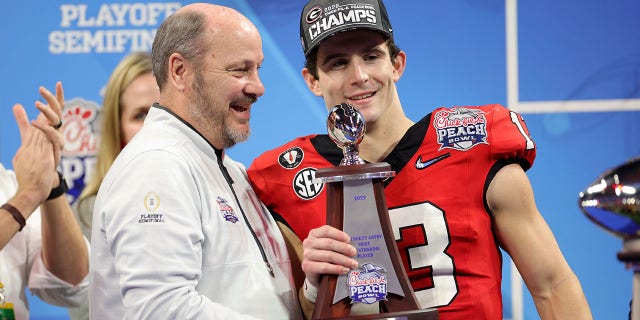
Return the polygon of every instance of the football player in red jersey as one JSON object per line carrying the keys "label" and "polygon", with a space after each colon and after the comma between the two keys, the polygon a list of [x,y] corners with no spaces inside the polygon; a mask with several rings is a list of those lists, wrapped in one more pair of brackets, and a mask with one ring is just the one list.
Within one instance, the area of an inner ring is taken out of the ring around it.
{"label": "football player in red jersey", "polygon": [[[541,319],[591,319],[591,313],[578,279],[564,258],[553,235],[536,206],[533,192],[525,171],[533,164],[536,148],[521,116],[499,105],[471,106],[437,109],[415,123],[405,116],[396,88],[405,68],[406,54],[395,45],[385,7],[379,0],[311,0],[303,9],[301,19],[301,35],[306,62],[301,74],[310,90],[317,96],[322,96],[328,108],[345,102],[358,107],[366,122],[366,134],[359,147],[360,156],[367,162],[388,162],[397,175],[385,181],[385,194],[397,245],[414,290],[422,308],[438,308],[440,319],[502,319],[501,275],[502,265],[500,247],[509,253],[528,286]],[[280,222],[285,234],[295,233],[303,241],[302,267],[306,274],[305,297],[313,301],[313,286],[318,286],[319,274],[344,274],[358,264],[352,257],[357,253],[346,233],[326,225],[326,195],[323,184],[314,182],[316,169],[339,165],[343,153],[326,134],[298,138],[257,158],[247,172],[258,195]]]}

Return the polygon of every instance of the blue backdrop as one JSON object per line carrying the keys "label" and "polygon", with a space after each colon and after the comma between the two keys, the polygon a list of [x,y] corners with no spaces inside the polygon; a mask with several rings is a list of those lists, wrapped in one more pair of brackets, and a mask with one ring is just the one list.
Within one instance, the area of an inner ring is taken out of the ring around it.
{"label": "blue backdrop", "polygon": [[[640,58],[640,2],[633,0],[603,1],[597,0],[537,1],[493,0],[386,0],[397,43],[408,53],[408,68],[398,86],[407,115],[415,120],[439,106],[469,105],[501,103],[523,112],[539,149],[537,161],[529,172],[539,208],[549,223],[568,261],[579,277],[596,319],[623,319],[627,316],[631,294],[631,273],[615,258],[623,243],[594,225],[583,216],[577,205],[577,195],[603,171],[640,154],[640,104],[639,100]],[[74,131],[65,132],[72,141],[65,153],[65,175],[72,177],[74,190],[79,191],[91,166],[99,129],[95,125],[102,99],[101,91],[116,63],[130,51],[149,50],[156,27],[166,16],[188,2],[43,0],[1,1],[0,38],[3,76],[0,83],[0,161],[11,168],[11,159],[19,144],[19,136],[10,108],[16,102],[24,103],[33,118],[37,114],[33,102],[40,98],[36,89],[40,84],[52,89],[57,80],[63,80],[69,109],[90,111],[85,119],[70,111],[68,118],[85,121]],[[260,73],[267,90],[252,111],[252,134],[249,141],[230,149],[231,156],[247,165],[260,153],[299,135],[323,132],[326,110],[322,101],[309,93],[300,76],[303,59],[298,34],[298,16],[305,0],[248,0],[244,1],[210,1],[236,8],[252,19],[262,31],[265,61]],[[47,306],[34,299],[32,319],[67,319],[65,310]],[[525,289],[523,314],[525,319],[537,319],[535,307]],[[505,280],[505,317],[512,317],[510,280]],[[517,50],[508,51],[507,34],[512,31],[517,37]],[[508,24],[509,8],[517,4],[517,19]],[[515,58],[518,63],[507,67],[507,60]]]}

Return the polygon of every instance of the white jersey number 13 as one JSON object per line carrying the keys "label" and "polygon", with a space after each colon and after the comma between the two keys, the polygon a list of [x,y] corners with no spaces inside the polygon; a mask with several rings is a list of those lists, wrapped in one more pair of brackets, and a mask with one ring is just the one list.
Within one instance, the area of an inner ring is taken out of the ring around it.
{"label": "white jersey number 13", "polygon": [[422,308],[429,308],[448,305],[456,295],[458,291],[453,271],[454,267],[452,258],[445,251],[449,245],[449,235],[443,212],[431,203],[426,202],[419,204],[391,209],[389,214],[394,234],[404,265],[409,267],[408,274],[417,298]]}

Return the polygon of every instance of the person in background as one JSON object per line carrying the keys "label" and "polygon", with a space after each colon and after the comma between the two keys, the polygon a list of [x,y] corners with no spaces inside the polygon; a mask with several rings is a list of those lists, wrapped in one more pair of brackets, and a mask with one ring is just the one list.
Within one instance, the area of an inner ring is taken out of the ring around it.
{"label": "person in background", "polygon": [[[421,308],[437,308],[441,319],[502,319],[501,275],[502,269],[501,248],[507,252],[515,263],[532,295],[541,319],[591,319],[591,313],[579,281],[567,263],[551,231],[536,206],[532,188],[525,172],[533,163],[537,150],[521,116],[499,105],[470,106],[436,109],[415,123],[405,115],[396,86],[405,70],[408,55],[394,43],[392,27],[383,3],[377,0],[310,0],[301,12],[300,33],[306,60],[302,75],[311,93],[323,98],[328,109],[343,102],[356,106],[366,120],[366,133],[359,147],[359,154],[367,162],[388,162],[397,175],[384,181],[386,199],[397,246]],[[283,234],[295,233],[303,242],[302,267],[306,274],[302,301],[315,302],[320,274],[344,274],[357,267],[355,243],[351,243],[351,235],[326,225],[326,193],[322,184],[311,184],[316,169],[338,165],[343,153],[325,133],[298,138],[256,158],[248,171],[254,190],[284,228]],[[416,89],[425,91],[417,84],[412,84]]]}
{"label": "person in background", "polygon": [[301,315],[286,245],[272,217],[250,187],[244,166],[227,157],[225,149],[247,139],[250,131],[249,123],[252,104],[265,92],[257,71],[264,60],[260,35],[254,24],[236,10],[211,4],[195,3],[183,7],[163,21],[157,31],[152,48],[153,72],[160,90],[160,99],[150,109],[142,128],[116,158],[106,175],[98,192],[93,213],[90,294],[91,319],[248,319],[252,318],[299,319]]}
{"label": "person in background", "polygon": [[30,122],[23,106],[17,103],[12,109],[19,128],[22,143],[13,159],[13,171],[7,169],[0,163],[0,210],[0,319],[29,319],[29,309],[26,294],[27,288],[45,302],[58,306],[69,307],[78,305],[88,289],[89,248],[73,215],[72,210],[65,196],[66,184],[63,177],[55,170],[60,162],[63,143],[62,135],[58,130],[61,126],[61,109],[64,99],[62,84],[57,82],[55,96],[42,86],[39,91],[49,105],[37,101],[36,106],[41,112],[37,119]]}
{"label": "person in background", "polygon": [[[105,88],[102,111],[100,141],[94,173],[88,183],[82,191],[74,207],[74,213],[86,238],[91,240],[91,225],[93,209],[96,195],[104,177],[113,162],[122,149],[141,128],[150,106],[159,99],[159,91],[158,86],[153,76],[151,62],[151,53],[137,52],[125,56],[114,69]],[[68,309],[71,320],[89,319],[88,303],[88,294],[81,307]]]}
{"label": "person in background", "polygon": [[106,85],[101,114],[101,127],[100,142],[95,169],[93,175],[79,196],[75,213],[85,235],[90,240],[92,214],[95,197],[106,173],[117,156],[124,147],[141,128],[147,113],[151,105],[159,99],[159,90],[152,73],[150,53],[142,52],[136,52],[125,56],[114,69]]}

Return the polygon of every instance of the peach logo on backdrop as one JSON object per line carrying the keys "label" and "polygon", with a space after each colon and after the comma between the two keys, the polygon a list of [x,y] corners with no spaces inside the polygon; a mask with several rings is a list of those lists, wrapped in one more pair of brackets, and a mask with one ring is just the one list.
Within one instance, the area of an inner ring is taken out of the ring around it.
{"label": "peach logo on backdrop", "polygon": [[62,155],[61,166],[62,172],[65,177],[69,187],[68,198],[71,203],[75,201],[86,184],[93,174],[95,166],[97,151],[99,146],[100,122],[100,106],[94,102],[79,98],[75,98],[65,102],[62,118],[63,124],[62,130],[65,143]]}
{"label": "peach logo on backdrop", "polygon": [[65,141],[64,151],[63,152],[65,156],[77,156],[95,154],[97,150],[99,140],[94,127],[93,128],[94,121],[98,116],[98,105],[93,102],[78,98],[65,102],[65,109],[63,112],[63,134]]}

